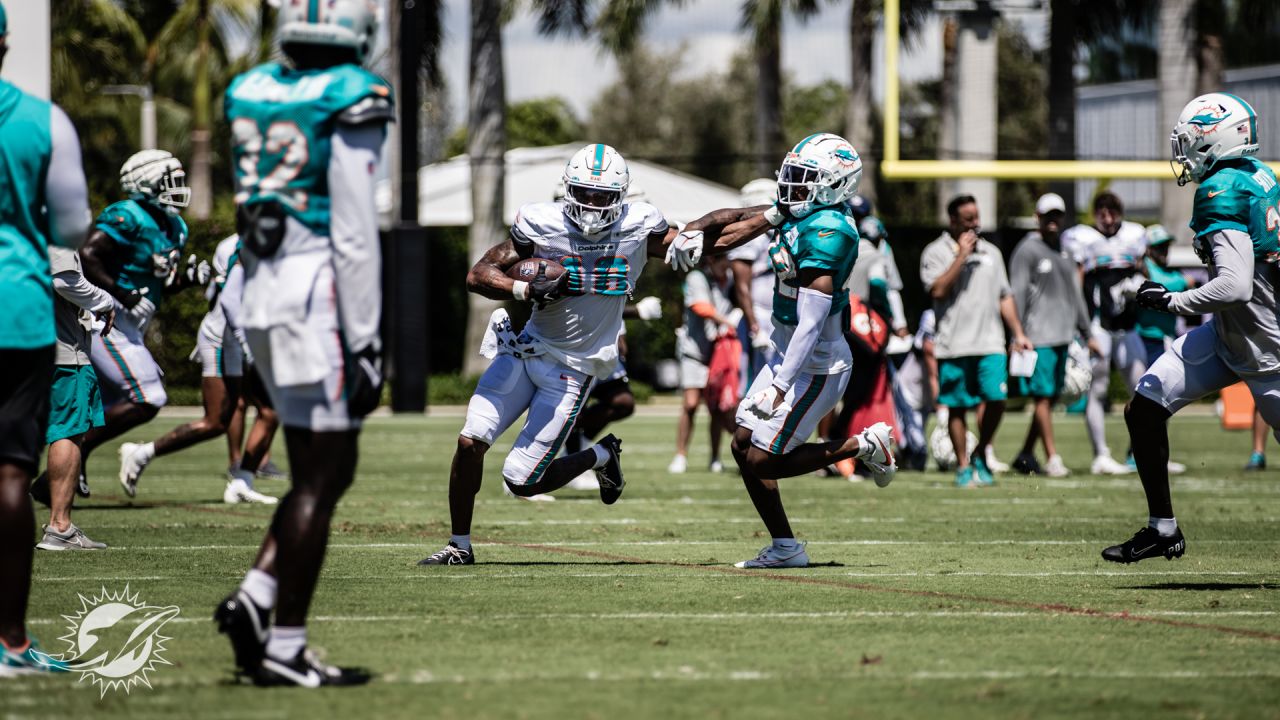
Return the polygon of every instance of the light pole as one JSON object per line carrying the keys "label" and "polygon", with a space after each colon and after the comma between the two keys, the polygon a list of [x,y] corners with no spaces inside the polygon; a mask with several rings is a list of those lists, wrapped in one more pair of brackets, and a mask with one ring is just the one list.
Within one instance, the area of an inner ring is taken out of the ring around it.
{"label": "light pole", "polygon": [[142,149],[154,149],[157,145],[157,137],[155,104],[152,87],[148,85],[109,85],[102,88],[101,93],[108,95],[131,95],[139,97],[142,101],[141,110],[141,139]]}

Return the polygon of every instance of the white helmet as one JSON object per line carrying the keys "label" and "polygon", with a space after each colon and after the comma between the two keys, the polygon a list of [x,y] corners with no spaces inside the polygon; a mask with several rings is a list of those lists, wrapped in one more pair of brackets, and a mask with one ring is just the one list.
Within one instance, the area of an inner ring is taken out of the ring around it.
{"label": "white helmet", "polygon": [[829,133],[818,133],[805,138],[787,154],[778,173],[778,201],[788,206],[794,217],[803,217],[819,207],[834,206],[843,203],[856,193],[862,171],[862,163],[856,150],[845,138]]}
{"label": "white helmet", "polygon": [[[284,0],[277,19],[279,44],[283,47],[292,44],[347,48],[355,51],[358,62],[363,62],[368,55],[375,40],[378,21],[378,8],[375,0]],[[282,0],[274,0],[273,4],[280,5]]]}
{"label": "white helmet", "polygon": [[1171,134],[1172,163],[1179,187],[1190,181],[1199,183],[1209,174],[1217,163],[1223,160],[1255,155],[1259,149],[1257,134],[1257,115],[1251,106],[1239,97],[1223,93],[1210,93],[1198,97],[1185,106]]}
{"label": "white helmet", "polygon": [[185,182],[185,173],[179,160],[167,151],[152,149],[138,152],[129,158],[121,168],[120,179],[123,191],[130,196],[142,196],[160,205],[168,212],[175,215],[179,209],[188,207],[191,191]]}
{"label": "white helmet", "polygon": [[777,198],[777,181],[769,178],[758,178],[749,182],[740,189],[740,202],[743,207],[750,207],[773,204]]}
{"label": "white helmet", "polygon": [[630,174],[625,160],[614,148],[603,144],[590,144],[576,152],[565,166],[563,181],[565,189],[565,214],[587,235],[594,235],[606,229],[620,218],[630,182]]}

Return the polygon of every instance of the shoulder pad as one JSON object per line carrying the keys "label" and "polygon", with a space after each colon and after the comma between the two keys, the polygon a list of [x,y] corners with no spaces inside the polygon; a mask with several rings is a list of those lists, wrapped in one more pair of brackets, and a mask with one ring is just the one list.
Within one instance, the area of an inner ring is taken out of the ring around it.
{"label": "shoulder pad", "polygon": [[657,233],[665,233],[668,227],[668,222],[660,211],[652,205],[646,202],[628,203],[622,221],[625,226],[638,229],[645,237]]}
{"label": "shoulder pad", "polygon": [[826,208],[817,211],[800,221],[797,228],[802,234],[811,230],[820,230],[824,231],[833,230],[856,240],[860,236],[850,217],[838,210]]}
{"label": "shoulder pad", "polygon": [[[326,71],[331,79],[326,93],[338,110],[339,121],[349,124],[383,120],[394,116],[394,102],[390,86],[378,76],[358,66],[348,64],[334,67]],[[360,118],[353,122],[345,119],[350,112],[352,118]],[[379,102],[365,103],[369,98]]]}
{"label": "shoulder pad", "polygon": [[511,229],[511,235],[514,242],[524,244],[532,243],[545,236],[554,233],[563,228],[563,207],[560,203],[545,202],[527,204],[521,207],[517,214],[516,220]]}
{"label": "shoulder pad", "polygon": [[95,220],[95,226],[122,242],[126,241],[138,231],[142,226],[145,213],[134,201],[127,200],[114,203],[102,211]]}
{"label": "shoulder pad", "polygon": [[351,126],[357,126],[372,123],[384,124],[395,120],[395,112],[394,107],[390,100],[386,98],[370,95],[341,111],[337,119],[340,124]]}

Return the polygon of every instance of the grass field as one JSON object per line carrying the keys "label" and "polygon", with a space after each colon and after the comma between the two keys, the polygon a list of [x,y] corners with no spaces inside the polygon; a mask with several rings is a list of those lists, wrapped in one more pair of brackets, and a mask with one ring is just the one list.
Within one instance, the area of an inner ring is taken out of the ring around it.
{"label": "grass field", "polygon": [[[754,573],[731,568],[768,542],[735,475],[666,475],[675,420],[649,415],[620,425],[628,484],[621,502],[609,508],[589,493],[564,493],[558,502],[533,504],[503,497],[497,479],[508,436],[491,456],[476,512],[477,566],[421,569],[415,562],[440,547],[449,535],[445,486],[459,417],[375,419],[364,431],[359,479],[340,507],[313,615],[311,641],[340,663],[367,666],[378,678],[365,688],[332,691],[264,690],[232,684],[230,649],[209,620],[213,605],[236,584],[250,563],[271,509],[220,504],[225,446],[215,442],[155,462],[130,505],[116,484],[114,446],[91,459],[94,496],[75,511],[76,522],[112,549],[96,553],[37,553],[29,626],[50,652],[64,651],[65,615],[80,609],[78,595],[128,587],[151,605],[178,605],[182,614],[167,626],[169,661],[150,675],[153,687],[106,694],[64,676],[0,681],[0,717],[148,717],[743,718],[1045,717],[1280,718],[1280,534],[1276,533],[1280,484],[1275,472],[1246,476],[1247,433],[1222,433],[1213,417],[1182,417],[1173,422],[1173,453],[1191,468],[1174,483],[1174,503],[1189,541],[1186,558],[1116,567],[1099,559],[1101,547],[1128,538],[1147,518],[1137,478],[1007,479],[987,491],[958,491],[942,473],[901,474],[890,488],[813,478],[786,481],[784,498],[816,568]],[[1088,463],[1082,421],[1059,418],[1064,455],[1078,474]],[[1010,460],[1027,420],[1008,416],[998,448]],[[180,421],[166,417],[132,438],[155,435]],[[1111,447],[1125,448],[1122,422],[1113,419]],[[700,443],[689,465],[706,467],[706,451]],[[280,494],[283,483],[262,483],[263,490]]]}

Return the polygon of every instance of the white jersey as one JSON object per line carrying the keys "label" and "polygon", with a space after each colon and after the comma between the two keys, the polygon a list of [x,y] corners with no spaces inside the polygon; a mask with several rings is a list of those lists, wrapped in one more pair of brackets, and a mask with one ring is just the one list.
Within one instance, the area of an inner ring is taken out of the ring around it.
{"label": "white jersey", "polygon": [[212,303],[210,309],[201,322],[199,328],[199,339],[214,346],[220,346],[223,340],[226,324],[225,316],[218,298],[227,279],[231,256],[235,253],[238,242],[238,235],[232,235],[223,240],[217,245],[212,262],[212,276],[204,297]]}
{"label": "white jersey", "polygon": [[1120,269],[1137,268],[1145,254],[1147,245],[1145,228],[1138,223],[1123,221],[1115,235],[1107,237],[1090,225],[1080,224],[1063,231],[1061,238],[1061,248],[1071,256],[1087,273],[1097,269]]}
{"label": "white jersey", "polygon": [[599,378],[608,376],[615,368],[618,355],[617,344],[624,306],[632,294],[647,261],[648,240],[651,235],[667,233],[668,224],[656,208],[646,203],[625,204],[620,219],[607,230],[595,236],[585,236],[565,217],[563,203],[530,203],[522,207],[511,230],[511,237],[521,255],[553,260],[564,266],[568,272],[581,274],[583,294],[568,296],[536,308],[521,334],[535,341],[546,352],[575,370]]}

